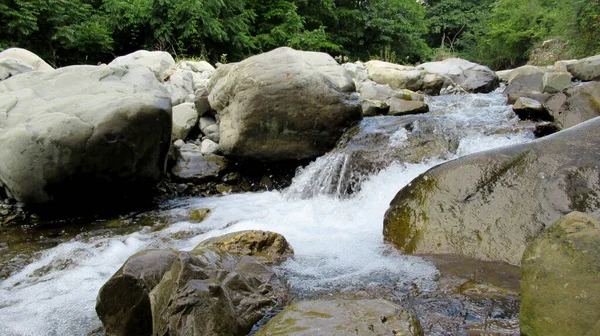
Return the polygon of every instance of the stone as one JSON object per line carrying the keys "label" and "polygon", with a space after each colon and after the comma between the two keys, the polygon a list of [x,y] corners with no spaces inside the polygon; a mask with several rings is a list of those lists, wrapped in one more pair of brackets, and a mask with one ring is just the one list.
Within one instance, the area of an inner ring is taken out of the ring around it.
{"label": "stone", "polygon": [[0,60],[5,59],[14,59],[29,65],[36,71],[44,71],[53,70],[54,68],[47,63],[37,55],[25,49],[19,48],[9,48],[0,52]]}
{"label": "stone", "polygon": [[542,122],[537,124],[534,130],[534,134],[536,138],[539,138],[547,136],[555,133],[561,130],[560,129],[554,122]]}
{"label": "stone", "polygon": [[354,82],[357,90],[360,91],[363,82],[368,81],[368,76],[366,68],[364,63],[358,61],[353,63],[346,63],[342,64],[342,65],[350,75]]}
{"label": "stone", "polygon": [[573,59],[575,60],[562,60],[556,61],[552,67],[552,71],[557,72],[568,72],[568,68],[567,67],[572,64],[574,64],[579,60]]}
{"label": "stone", "polygon": [[577,62],[567,65],[567,69],[573,76],[573,77],[581,80],[586,81],[600,80],[600,55],[596,55],[590,57],[579,60]]}
{"label": "stone", "polygon": [[215,124],[208,126],[203,130],[206,136],[206,137],[216,143],[219,143],[220,139],[220,133],[219,126]]}
{"label": "stone", "polygon": [[201,209],[197,209],[190,211],[189,215],[189,219],[190,221],[195,223],[199,223],[205,220],[212,211],[212,210],[207,208],[203,208]]}
{"label": "stone", "polygon": [[522,280],[521,291],[522,299],[520,311],[520,326],[522,334],[531,336],[540,335],[600,335],[600,327],[598,312],[600,305],[600,220],[582,212],[572,212],[561,218],[528,246],[522,258]]}
{"label": "stone", "polygon": [[282,302],[287,294],[286,288],[277,278],[274,272],[267,266],[248,256],[235,256],[218,249],[203,249],[194,253],[180,252],[175,260],[171,269],[163,277],[161,281],[150,294],[152,310],[153,335],[226,336],[238,336],[247,335],[255,324]]}
{"label": "stone", "polygon": [[415,92],[405,89],[399,90],[395,90],[386,85],[378,84],[370,80],[365,80],[361,86],[360,99],[364,117],[365,116],[388,115],[398,115],[423,113],[429,111],[428,105],[424,103],[424,96]]}
{"label": "stone", "polygon": [[210,105],[219,114],[220,150],[225,156],[240,159],[267,161],[276,161],[313,158],[322,155],[333,147],[345,129],[361,119],[362,115],[354,83],[346,71],[330,56],[324,53],[298,51],[285,47],[251,57],[239,63],[231,63],[220,66],[211,79],[209,99]]}
{"label": "stone", "polygon": [[543,75],[546,71],[547,73],[547,69],[541,67],[529,65],[525,65],[512,70],[511,71],[507,78],[509,83],[518,78],[523,76],[534,75],[534,74]]}
{"label": "stone", "polygon": [[98,294],[96,302],[96,311],[103,324],[105,336],[126,336],[131,335],[148,336],[152,335],[152,314],[149,294],[161,280],[164,274],[170,270],[177,256],[174,251],[166,250],[146,250],[129,257],[122,267],[103,285]]}
{"label": "stone", "polygon": [[564,72],[548,72],[543,75],[542,81],[542,93],[557,93],[562,91],[567,88],[571,85],[571,74]]}
{"label": "stone", "polygon": [[192,252],[212,247],[220,249],[235,255],[250,256],[268,265],[281,263],[287,259],[287,257],[294,254],[293,249],[283,235],[274,232],[255,230],[248,230],[246,231],[233,232],[221,236],[210,238],[201,242],[200,244],[196,246]]}
{"label": "stone", "polygon": [[203,116],[212,110],[208,99],[209,95],[208,87],[204,88],[200,88],[195,91],[195,98],[194,102],[199,116]]}
{"label": "stone", "polygon": [[399,100],[397,99],[390,103],[388,115],[397,116],[411,114],[416,114],[429,112],[429,106],[422,101],[413,101]]}
{"label": "stone", "polygon": [[175,62],[173,58],[169,53],[162,51],[152,51],[140,50],[129,54],[115,58],[109,65],[124,65],[139,64],[148,67],[155,75],[158,80],[162,82],[167,78],[166,73],[168,69],[175,65]]}
{"label": "stone", "polygon": [[464,90],[468,92],[479,93],[488,93],[494,90],[498,87],[499,81],[497,75],[492,70],[485,66],[481,65],[458,58],[451,58],[438,62],[434,62],[424,63],[417,67],[417,69],[422,69],[431,74],[436,74],[450,79],[451,83],[447,85],[459,86]]}
{"label": "stone", "polygon": [[509,76],[513,69],[509,69],[509,70],[496,71],[496,74],[498,78],[501,82],[508,83],[509,81]]}
{"label": "stone", "polygon": [[174,140],[173,146],[179,149],[186,144],[185,143],[183,140],[179,139],[175,141]]}
{"label": "stone", "polygon": [[542,93],[542,80],[545,73],[535,73],[535,74],[519,76],[511,81],[506,87],[503,93],[507,98],[509,104],[514,104],[518,98],[523,97],[533,99],[543,104],[551,98],[553,94],[546,93]]}
{"label": "stone", "polygon": [[474,154],[442,164],[427,171],[397,193],[384,217],[384,239],[406,253],[431,254],[455,254],[490,261],[501,261],[518,266],[526,246],[565,213],[576,211],[586,212],[595,216],[600,215],[600,158],[597,154],[600,150],[600,142],[593,140],[594,135],[600,133],[600,118],[596,118],[568,129],[532,142]]}
{"label": "stone", "polygon": [[185,103],[173,107],[173,129],[171,133],[171,139],[178,139],[185,140],[190,132],[198,122],[198,113],[196,112],[196,108],[193,103]]}
{"label": "stone", "polygon": [[406,89],[414,91],[421,91],[430,94],[438,94],[447,80],[441,76],[436,74],[429,74],[424,70],[413,67],[400,65],[381,61],[374,60],[365,63],[369,79],[377,84],[386,85],[393,89],[398,90]]}
{"label": "stone", "polygon": [[545,104],[558,125],[563,129],[568,128],[590,119],[600,116],[600,82],[591,82],[571,87],[565,91],[554,96]]}
{"label": "stone", "polygon": [[0,80],[4,80],[10,77],[23,73],[34,71],[34,67],[28,64],[21,60],[12,58],[0,58]]}
{"label": "stone", "polygon": [[196,145],[187,143],[180,148],[180,157],[171,171],[175,178],[181,181],[198,183],[211,178],[218,177],[227,167],[227,162],[225,158],[217,155],[202,155],[200,148]]}
{"label": "stone", "polygon": [[195,109],[195,105],[192,103],[185,103],[173,107],[172,112],[173,116],[172,135],[172,140],[178,139],[185,140],[188,136],[189,132],[194,128],[198,121],[198,115]]}
{"label": "stone", "polygon": [[9,196],[29,204],[44,203],[53,200],[76,200],[95,195],[116,194],[155,186],[162,178],[165,171],[171,136],[171,105],[167,91],[146,67],[133,65],[129,66],[72,66],[50,71],[31,71],[0,82],[0,182]]}
{"label": "stone", "polygon": [[209,139],[204,139],[201,144],[200,151],[203,155],[207,155],[214,154],[218,152],[219,152],[219,145],[213,141]]}
{"label": "stone", "polygon": [[168,77],[167,85],[171,93],[171,97],[172,105],[176,106],[180,104],[188,102],[192,102],[195,100],[194,81],[193,72],[186,70],[177,69],[173,74]]}
{"label": "stone", "polygon": [[532,120],[537,121],[541,120],[548,121],[552,121],[553,119],[545,109],[541,103],[533,99],[522,97],[518,98],[513,107],[513,110],[521,120]]}
{"label": "stone", "polygon": [[323,300],[303,301],[290,305],[270,321],[254,335],[259,336],[276,336],[280,335],[293,336],[307,335],[324,336],[369,335],[423,335],[423,331],[420,323],[416,316],[399,306],[383,299],[367,300],[347,300],[337,299],[335,300]]}

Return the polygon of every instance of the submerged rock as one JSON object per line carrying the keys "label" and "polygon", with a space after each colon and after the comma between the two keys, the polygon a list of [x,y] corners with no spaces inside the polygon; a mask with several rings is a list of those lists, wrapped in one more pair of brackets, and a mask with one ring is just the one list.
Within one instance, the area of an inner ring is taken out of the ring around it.
{"label": "submerged rock", "polygon": [[211,107],[218,112],[220,133],[219,146],[225,156],[241,159],[248,159],[266,161],[313,158],[323,154],[332,148],[345,129],[362,118],[361,110],[353,81],[345,70],[330,56],[323,53],[298,51],[288,48],[279,48],[272,51],[251,57],[239,63],[228,64],[220,66],[211,80],[209,88],[210,92],[209,99]]}
{"label": "submerged rock", "polygon": [[302,301],[291,305],[280,313],[254,335],[259,336],[296,335],[342,336],[349,335],[424,335],[418,318],[403,308],[383,299],[369,300],[339,300],[326,300]]}
{"label": "submerged rock", "polygon": [[295,253],[285,238],[280,234],[268,231],[252,230],[234,232],[220,236],[207,239],[194,248],[192,252],[202,250],[206,248],[215,247],[232,254],[239,255],[251,256],[266,264],[280,263],[286,260],[288,256]]}
{"label": "submerged rock", "polygon": [[179,253],[171,269],[163,277],[161,281],[151,293],[153,335],[226,336],[248,335],[253,325],[283,301],[286,294],[285,286],[280,283],[275,274],[270,268],[249,257],[232,255],[217,249],[205,249],[192,254],[185,252]]}
{"label": "submerged rock", "polygon": [[520,325],[522,334],[531,336],[540,335],[600,335],[600,324],[598,314],[600,307],[600,272],[598,268],[600,264],[600,220],[580,212],[572,212],[559,220],[528,246],[522,258],[522,301],[520,313]]}
{"label": "submerged rock", "polygon": [[384,224],[384,238],[406,253],[451,253],[468,256],[484,260],[496,260],[518,265],[526,246],[548,226],[554,222],[563,214],[575,210],[600,215],[600,144],[594,137],[600,130],[600,117],[564,131],[529,143],[475,154],[434,167],[414,180],[398,192],[385,215]]}
{"label": "submerged rock", "polygon": [[105,192],[128,191],[143,187],[152,187],[162,179],[165,169],[171,134],[171,105],[167,92],[146,67],[132,65],[128,66],[72,66],[50,71],[34,71],[10,78],[0,83],[0,183],[11,197],[26,203],[42,203],[54,200],[78,199],[92,194],[101,195]]}

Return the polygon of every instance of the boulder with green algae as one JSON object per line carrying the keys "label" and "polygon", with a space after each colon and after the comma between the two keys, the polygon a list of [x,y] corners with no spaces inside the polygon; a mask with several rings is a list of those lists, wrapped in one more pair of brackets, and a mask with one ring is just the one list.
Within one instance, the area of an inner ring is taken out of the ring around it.
{"label": "boulder with green algae", "polygon": [[161,281],[150,294],[151,299],[153,335],[228,336],[247,335],[255,324],[273,309],[283,302],[286,296],[286,288],[277,278],[274,272],[267,266],[247,256],[236,256],[217,249],[205,249],[196,253],[182,252],[178,254],[172,267],[163,277]]}
{"label": "boulder with green algae", "polygon": [[130,257],[124,264],[100,289],[96,302],[96,311],[103,324],[105,335],[110,336],[121,336],[134,335],[143,336],[152,334],[152,313],[149,293],[161,280],[164,274],[169,271],[177,255],[174,251],[167,250],[145,250]]}
{"label": "boulder with green algae", "polygon": [[198,223],[204,221],[208,216],[211,213],[211,209],[205,208],[201,208],[203,209],[195,209],[189,212],[189,221]]}
{"label": "boulder with green algae", "polygon": [[194,248],[192,254],[196,251],[200,251],[207,248],[215,247],[232,254],[239,255],[251,256],[266,264],[280,263],[286,260],[288,256],[294,253],[292,248],[283,235],[274,232],[255,230],[234,232],[220,236],[207,239]]}
{"label": "boulder with green algae", "polygon": [[401,190],[392,201],[384,219],[384,238],[406,253],[433,254],[449,253],[467,256],[483,260],[502,261],[519,266],[524,250],[528,244],[565,213],[577,210],[600,215],[600,143],[596,138],[600,131],[600,118],[595,118],[579,125],[529,143],[478,153],[439,165],[422,174]]}
{"label": "boulder with green algae", "polygon": [[271,320],[260,330],[254,335],[259,336],[274,336],[279,335],[294,336],[309,335],[313,336],[378,335],[402,335],[411,336],[424,335],[419,321],[414,315],[401,307],[383,299],[369,300],[339,300],[326,300],[304,301],[292,304]]}
{"label": "boulder with green algae", "polygon": [[539,335],[549,336],[556,335],[600,335],[600,220],[580,212],[572,212],[559,220],[528,246],[522,258],[522,283],[521,290],[522,300],[520,314],[520,326],[522,334],[530,336]]}

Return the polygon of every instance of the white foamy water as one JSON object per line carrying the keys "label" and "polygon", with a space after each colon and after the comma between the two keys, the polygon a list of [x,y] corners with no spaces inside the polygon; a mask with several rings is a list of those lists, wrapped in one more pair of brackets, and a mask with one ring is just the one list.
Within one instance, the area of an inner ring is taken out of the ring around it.
{"label": "white foamy water", "polygon": [[[219,197],[198,198],[172,202],[173,208],[165,213],[184,214],[192,209],[212,208],[210,216],[202,223],[179,222],[154,233],[149,227],[125,236],[79,237],[43,252],[36,260],[21,271],[0,283],[0,335],[86,335],[101,325],[94,311],[96,295],[99,289],[130,255],[147,248],[171,248],[189,250],[206,238],[230,232],[249,229],[269,230],[283,234],[295,249],[295,256],[280,267],[279,271],[288,278],[293,290],[298,293],[358,290],[391,283],[399,287],[417,285],[423,292],[434,288],[437,271],[433,265],[417,257],[399,255],[383,243],[382,230],[383,217],[390,201],[399,190],[417,176],[443,160],[435,158],[418,164],[394,163],[364,181],[360,190],[348,198],[333,197],[334,190],[316,193],[311,197],[298,197],[292,192],[298,184],[317,184],[331,177],[326,174],[340,174],[332,166],[332,160],[345,160],[342,154],[334,158],[324,156],[302,171],[296,178],[290,191],[237,194]],[[514,127],[516,123],[509,107],[503,106],[503,99],[499,94],[440,97],[431,100],[432,114],[446,117],[450,126],[468,130],[462,136],[456,155],[464,155],[478,151],[528,141],[533,137],[529,131],[495,132]],[[393,140],[400,146],[406,139],[406,132],[400,130]]]}

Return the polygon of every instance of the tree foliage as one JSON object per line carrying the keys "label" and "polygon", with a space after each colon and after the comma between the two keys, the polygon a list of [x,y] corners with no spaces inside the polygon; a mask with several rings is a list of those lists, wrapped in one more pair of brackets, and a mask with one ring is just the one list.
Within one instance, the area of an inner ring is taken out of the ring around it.
{"label": "tree foliage", "polygon": [[531,50],[545,39],[555,38],[567,43],[571,57],[581,57],[600,52],[600,0],[427,0],[423,3],[413,0],[72,0],[2,0],[0,4],[0,49],[16,46],[31,50],[54,65],[61,66],[76,63],[108,62],[114,57],[141,49],[164,50],[180,57],[200,57],[216,62],[225,54],[231,62],[281,46],[326,52],[347,57],[351,60],[365,60],[381,57],[400,63],[417,63],[432,59],[432,49],[457,55],[498,68],[523,64]]}

